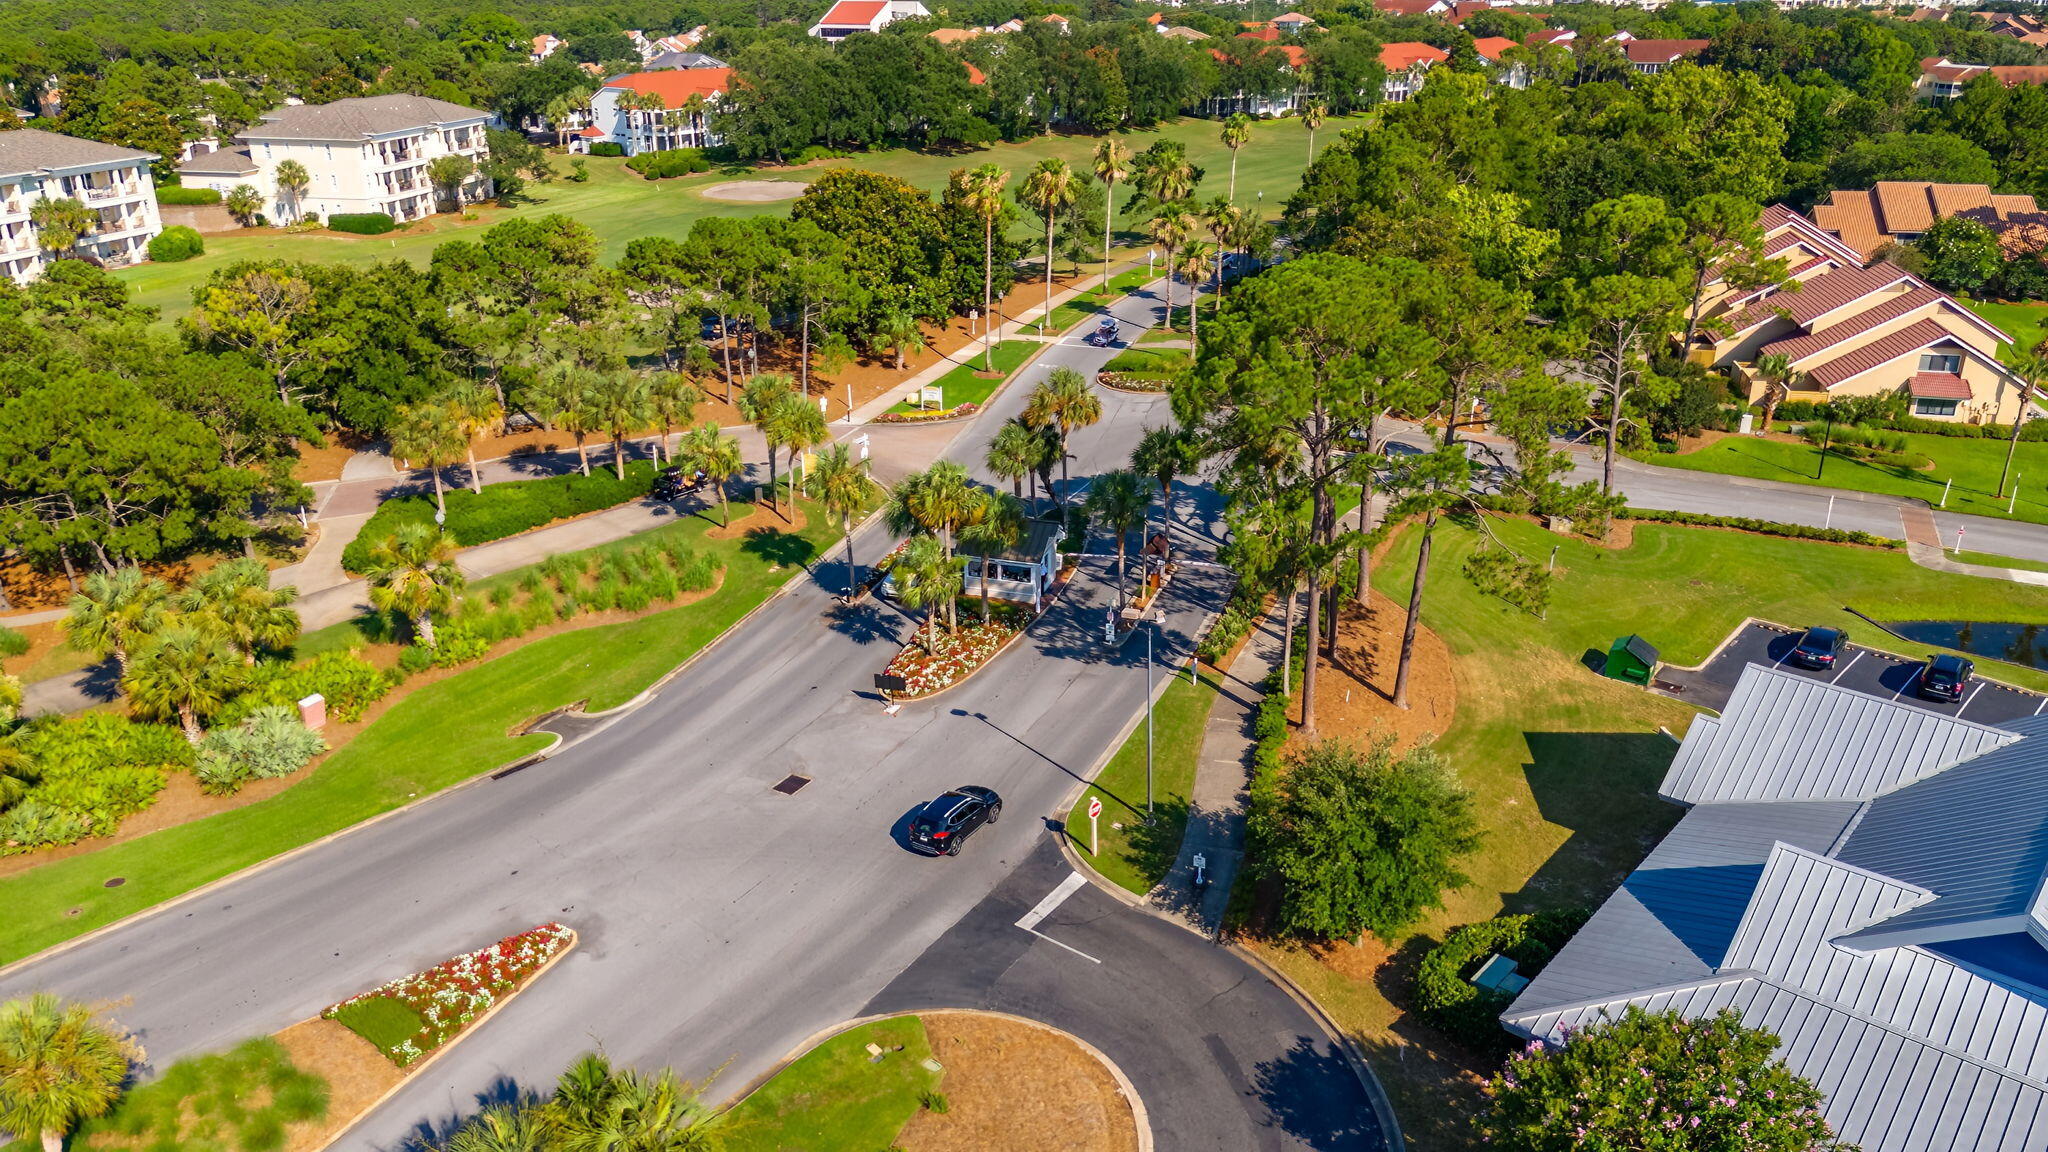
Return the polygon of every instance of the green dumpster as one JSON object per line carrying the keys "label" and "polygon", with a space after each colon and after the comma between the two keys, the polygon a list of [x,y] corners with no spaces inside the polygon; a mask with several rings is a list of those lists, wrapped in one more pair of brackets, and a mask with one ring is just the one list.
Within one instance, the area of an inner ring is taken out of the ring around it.
{"label": "green dumpster", "polygon": [[1658,651],[1640,636],[1630,635],[1616,640],[1609,649],[1604,671],[1605,676],[1647,686],[1659,658]]}

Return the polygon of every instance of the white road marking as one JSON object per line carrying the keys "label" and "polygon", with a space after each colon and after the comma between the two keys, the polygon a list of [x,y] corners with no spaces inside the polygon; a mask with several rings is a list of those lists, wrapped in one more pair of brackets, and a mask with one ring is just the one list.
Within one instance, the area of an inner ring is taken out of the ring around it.
{"label": "white road marking", "polygon": [[1896,701],[1902,697],[1906,689],[1912,687],[1924,674],[1926,666],[1922,665],[1908,680],[1902,688],[1894,693],[1892,700]]}
{"label": "white road marking", "polygon": [[1073,892],[1086,883],[1086,879],[1076,871],[1071,873],[1034,907],[1016,922],[1016,926],[1030,932],[1041,922],[1055,911]]}
{"label": "white road marking", "polygon": [[1847,664],[1844,664],[1828,682],[1832,684],[1838,681],[1860,658],[1863,653],[1858,651]]}
{"label": "white road marking", "polygon": [[1959,717],[1966,711],[1969,705],[1974,699],[1977,694],[1982,691],[1985,681],[1979,680],[1969,695],[1962,702],[1957,711]]}
{"label": "white road marking", "polygon": [[1036,930],[1036,926],[1049,916],[1075,891],[1087,883],[1086,878],[1077,872],[1072,872],[1029,911],[1016,922],[1015,926],[1038,938],[1058,946],[1093,963],[1101,964],[1099,959]]}

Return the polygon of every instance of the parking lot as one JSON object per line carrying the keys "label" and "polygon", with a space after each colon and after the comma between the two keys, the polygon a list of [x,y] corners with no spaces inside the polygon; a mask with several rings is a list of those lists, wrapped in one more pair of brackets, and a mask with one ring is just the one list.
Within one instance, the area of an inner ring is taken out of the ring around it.
{"label": "parking lot", "polygon": [[[2041,713],[2048,704],[2048,697],[1986,679],[1997,674],[1997,662],[1979,661],[1976,674],[1959,702],[1940,702],[1922,698],[1917,694],[1924,663],[1852,643],[1829,671],[1813,671],[1785,662],[1803,631],[1756,620],[1742,626],[1707,663],[1695,671],[1659,665],[1654,681],[1659,692],[1719,712],[1724,708],[1745,666],[1752,663],[1781,668],[1795,675],[1833,683],[1865,693],[1989,725]],[[1867,626],[1861,630],[1850,628],[1851,637],[1871,633],[1885,641],[1895,639]]]}

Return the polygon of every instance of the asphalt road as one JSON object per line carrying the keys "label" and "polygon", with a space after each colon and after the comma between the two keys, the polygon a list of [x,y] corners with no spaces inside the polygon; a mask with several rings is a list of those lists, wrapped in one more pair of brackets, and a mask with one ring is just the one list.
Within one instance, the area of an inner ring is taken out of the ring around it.
{"label": "asphalt road", "polygon": [[1212,941],[1079,882],[1051,835],[1045,837],[1018,868],[865,1007],[864,1015],[954,1007],[998,1010],[1045,1021],[1082,1037],[1115,1062],[1131,1080],[1147,1109],[1158,1148],[1177,1152],[1282,1152],[1286,1150],[1379,1150],[1386,1146],[1361,1088],[1314,1019],[1281,988]]}
{"label": "asphalt road", "polygon": [[[549,918],[577,928],[582,947],[475,1036],[434,1064],[337,1147],[386,1150],[446,1129],[485,1100],[546,1087],[577,1052],[600,1044],[616,1059],[702,1078],[724,1069],[710,1097],[745,1083],[813,1031],[858,1014],[1044,842],[1043,825],[1139,714],[1146,678],[1139,646],[1106,652],[1096,629],[1112,596],[1105,561],[1091,561],[1061,603],[990,669],[941,697],[886,716],[868,686],[912,622],[884,604],[840,610],[831,595],[845,584],[838,551],[639,707],[539,765],[442,796],[0,976],[0,997],[40,988],[90,1000],[116,1000],[158,1069],[179,1057],[279,1029],[349,995]],[[960,859],[929,860],[897,843],[904,817],[938,791],[969,781],[996,787],[1006,798],[1005,820],[979,834]],[[1103,392],[1104,420],[1073,437],[1076,479],[1122,464],[1147,425],[1166,422],[1165,398]],[[1164,599],[1162,660],[1180,660],[1228,590],[1221,570],[1191,566]],[[1075,344],[1054,347],[961,433],[950,454],[977,465],[1001,420],[1018,410],[1031,383],[1060,363],[1091,372],[1112,353]],[[1181,489],[1184,554],[1199,560],[1222,527],[1205,489]],[[1303,1093],[1355,1092],[1344,1076],[1296,1064]],[[872,527],[855,540],[861,557],[877,557],[888,541]],[[1138,299],[1118,309],[1128,322],[1145,322],[1154,304]],[[769,787],[792,772],[812,779],[793,797]]]}
{"label": "asphalt road", "polygon": [[[1782,669],[1805,678],[1832,683],[1886,699],[1991,726],[2034,715],[2048,705],[2047,696],[1984,679],[1985,674],[1997,675],[1996,663],[1979,663],[1978,674],[1960,702],[1926,700],[1917,694],[1924,663],[1853,643],[1832,669],[1817,671],[1786,662],[1803,630],[1778,624],[1755,622],[1744,624],[1709,661],[1696,670],[1660,668],[1657,679],[1678,689],[1669,695],[1718,712],[1724,708],[1744,668],[1751,663]],[[1893,639],[1866,625],[1862,633],[1881,642]],[[1852,636],[1859,634],[1854,621],[1846,624]],[[1842,626],[1838,621],[1828,621],[1829,626]]]}

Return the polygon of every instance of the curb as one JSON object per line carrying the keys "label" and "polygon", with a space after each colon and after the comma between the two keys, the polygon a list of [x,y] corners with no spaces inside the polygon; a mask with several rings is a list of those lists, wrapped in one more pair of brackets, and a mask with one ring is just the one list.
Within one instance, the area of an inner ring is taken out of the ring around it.
{"label": "curb", "polygon": [[1081,1037],[1038,1020],[1011,1013],[978,1009],[936,1007],[929,1009],[904,1011],[858,1017],[824,1028],[806,1037],[781,1058],[771,1070],[764,1072],[727,1100],[719,1111],[730,1111],[803,1056],[836,1036],[871,1023],[896,1018],[952,1015],[979,1016],[1009,1021],[1062,1037],[1070,1041],[1103,1066],[1117,1083],[1119,1091],[1131,1108],[1139,1152],[1154,1152],[1154,1143],[1147,1110],[1134,1085],[1120,1067],[1104,1053]]}
{"label": "curb", "polygon": [[[401,1076],[397,1083],[373,1100],[326,1140],[315,1146],[312,1152],[325,1152],[411,1083],[440,1057],[477,1032],[504,1007],[529,990],[554,966],[573,952],[580,942],[580,937],[572,927],[567,945],[539,967],[520,985],[498,1000],[482,1015],[472,1021],[450,1041],[441,1045],[416,1064],[401,1070]],[[316,1015],[313,1020],[324,1018]]]}

